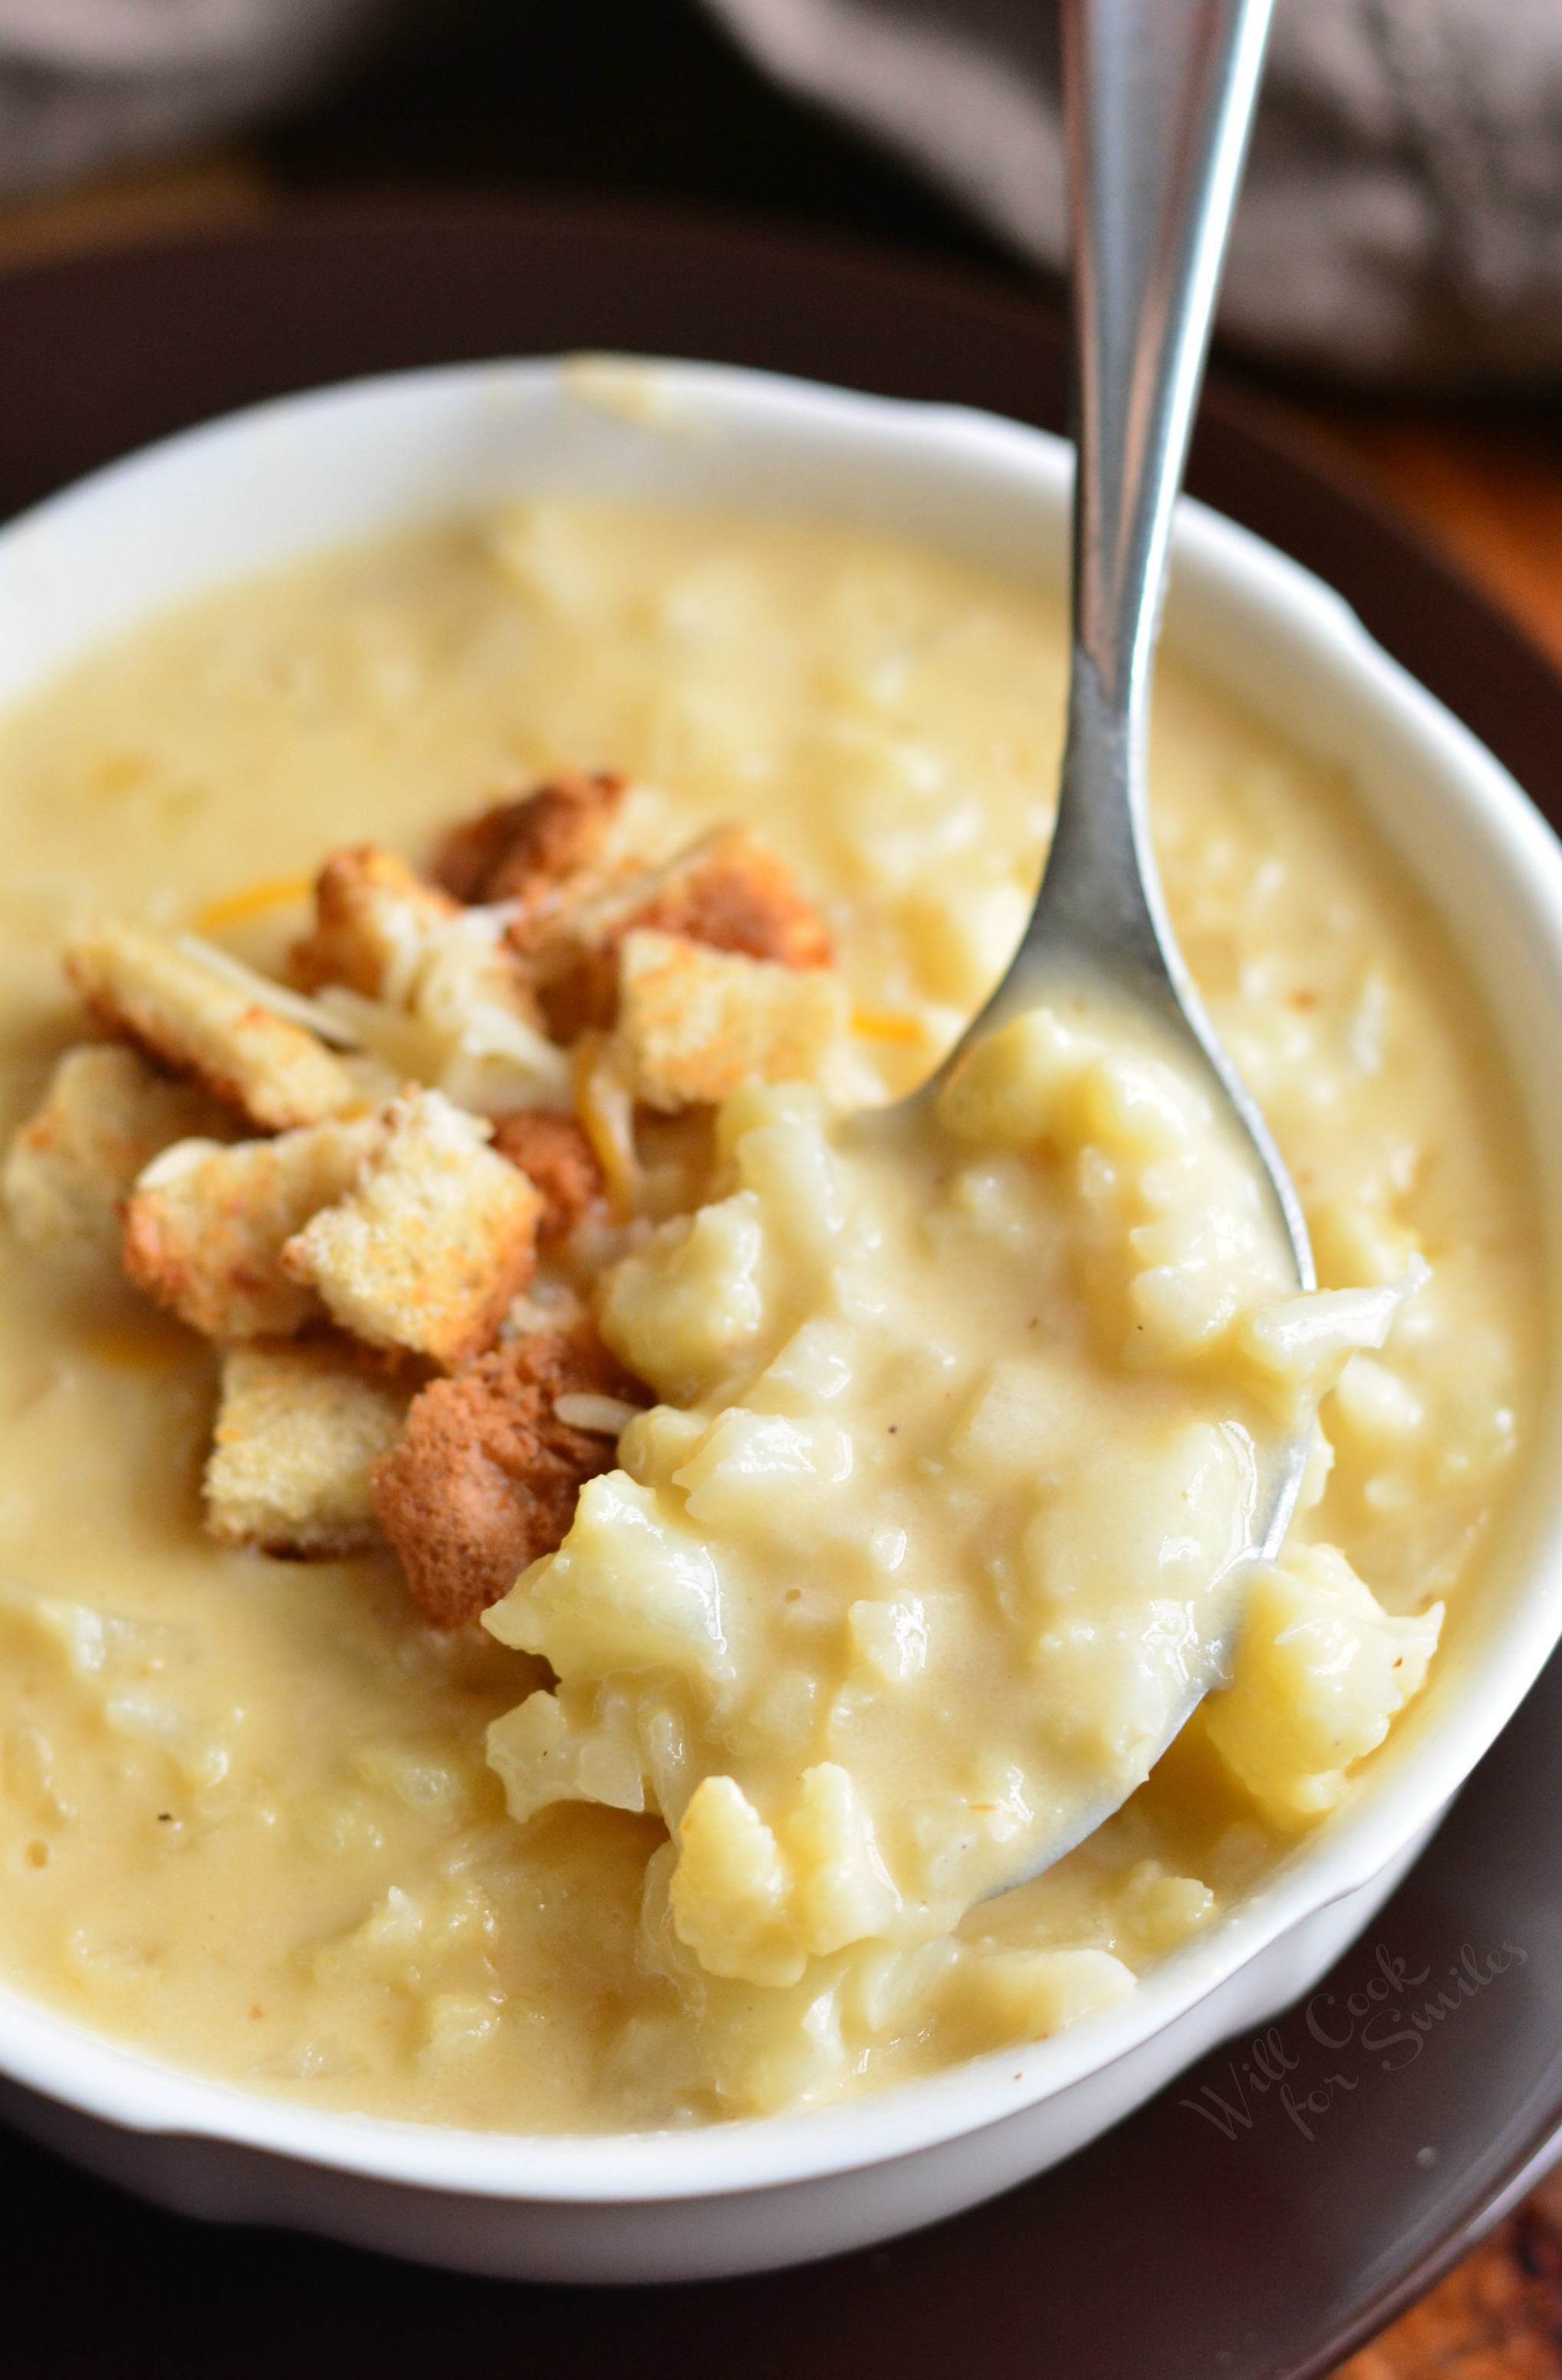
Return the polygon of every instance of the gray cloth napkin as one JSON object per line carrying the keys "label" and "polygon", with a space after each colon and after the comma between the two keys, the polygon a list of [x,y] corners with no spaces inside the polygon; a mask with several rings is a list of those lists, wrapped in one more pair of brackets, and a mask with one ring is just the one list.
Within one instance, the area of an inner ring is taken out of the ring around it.
{"label": "gray cloth napkin", "polygon": [[[1279,0],[1271,66],[1225,287],[1221,323],[1227,337],[1277,363],[1360,379],[1460,382],[1553,379],[1562,368],[1562,0]],[[396,20],[446,16],[460,0],[0,0],[0,195],[66,179],[124,157],[163,152],[221,133],[309,90]],[[890,141],[1024,254],[1056,266],[1065,251],[1055,0],[707,0],[707,6],[775,77]],[[572,0],[512,0],[512,6],[568,6]]]}
{"label": "gray cloth napkin", "polygon": [[[1553,379],[1562,368],[1562,0],[1278,0],[1269,67],[1223,294],[1220,326],[1228,339],[1274,362],[1340,378],[1455,384]],[[1055,267],[1064,261],[1065,227],[1056,0],[708,0],[708,6],[774,77],[870,129],[914,162],[1024,254]]]}
{"label": "gray cloth napkin", "polygon": [[224,132],[316,85],[350,49],[361,46],[372,29],[395,13],[396,0],[0,0],[0,196],[62,182],[123,159],[166,152]]}

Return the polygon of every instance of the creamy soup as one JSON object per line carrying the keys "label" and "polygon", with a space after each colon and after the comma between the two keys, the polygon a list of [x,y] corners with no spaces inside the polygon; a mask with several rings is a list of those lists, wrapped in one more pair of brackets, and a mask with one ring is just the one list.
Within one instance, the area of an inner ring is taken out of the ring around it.
{"label": "creamy soup", "polygon": [[[1156,837],[1175,925],[1219,1030],[1270,1120],[1307,1210],[1324,1294],[1302,1299],[1271,1215],[1199,1087],[1124,1023],[1054,1002],[977,1046],[937,1104],[886,1138],[848,1119],[926,1076],[999,976],[1027,913],[1054,803],[1066,650],[1060,612],[1022,588],[931,553],[811,528],[547,503],[224,593],[100,655],[0,725],[9,870],[0,892],[0,1125],[19,1125],[0,1263],[0,1971],[21,1990],[176,2061],[333,2107],[515,2131],[637,2129],[820,2102],[1085,2019],[1222,1912],[1351,1791],[1469,1607],[1534,1424],[1542,1287],[1530,1164],[1501,1065],[1446,941],[1332,780],[1205,686],[1163,668],[1151,752]],[[576,905],[614,1006],[563,1024],[559,978],[515,993],[517,903],[431,892],[392,858],[309,885],[329,850],[369,844],[421,868],[454,822],[564,771],[622,771],[609,849]],[[405,1451],[465,1424],[477,1394],[546,1403],[571,1510],[467,1605],[442,1604],[464,1513],[399,1535],[427,1479]],[[693,836],[755,828],[801,888],[785,965],[676,923],[670,887]],[[598,1188],[551,1241],[534,1116],[583,1120]],[[1243,1563],[1286,1445],[1313,1448],[1282,1560],[1255,1579]],[[118,1216],[58,1171],[67,1105],[123,1168]],[[148,990],[195,1003],[236,1075],[162,1038]],[[328,904],[373,872],[385,949],[369,968]],[[547,1383],[527,1352],[591,1330],[599,1370]],[[393,1281],[375,1257],[418,1184],[421,1257]],[[211,1255],[217,1209],[244,1238],[245,1270]],[[255,1451],[288,1446],[288,1511]],[[1147,1779],[1169,1725],[1215,1687]]]}

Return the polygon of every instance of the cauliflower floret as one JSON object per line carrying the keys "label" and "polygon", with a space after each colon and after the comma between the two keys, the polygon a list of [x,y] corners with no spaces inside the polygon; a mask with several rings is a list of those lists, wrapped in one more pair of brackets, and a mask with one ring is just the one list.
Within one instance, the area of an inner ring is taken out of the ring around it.
{"label": "cauliflower floret", "polygon": [[877,1678],[893,1686],[917,1675],[926,1664],[929,1634],[926,1610],[923,1598],[908,1591],[882,1600],[860,1599],[849,1606],[845,1620],[854,1653]]}
{"label": "cauliflower floret", "polygon": [[1146,1049],[1113,1047],[1094,1024],[1064,1019],[1043,1004],[975,1042],[941,1094],[938,1112],[945,1129],[964,1139],[1025,1148],[1049,1137],[1075,1148],[1089,1141],[1119,1155],[1144,1160],[1181,1154],[1208,1135],[1214,1112],[1208,1094],[1191,1075]]}
{"label": "cauliflower floret", "polygon": [[801,1978],[807,1957],[789,1921],[790,1883],[776,1838],[731,1776],[710,1776],[698,1787],[684,1814],[677,1864],[669,1887],[674,1929],[709,1973],[767,1985],[788,1985]]}
{"label": "cauliflower floret", "polygon": [[812,1954],[825,1956],[855,1941],[886,1933],[900,1911],[900,1899],[878,1856],[871,1823],[849,1771],[828,1761],[805,1771],[798,1798],[781,1821],[780,1832],[793,1870],[796,1925]]}
{"label": "cauliflower floret", "polygon": [[1108,1442],[1043,1502],[1021,1541],[1023,1574],[1037,1603],[1039,1622],[1033,1657],[1043,1691],[1083,1750],[1092,1745],[1146,1768],[1196,1676],[1209,1626],[1202,1607],[1247,1550],[1256,1494],[1253,1453],[1241,1432],[1206,1423],[1189,1423],[1149,1450]]}
{"label": "cauliflower floret", "polygon": [[1206,1127],[1204,1137],[1184,1150],[1145,1165],[1137,1181],[1137,1196],[1150,1219],[1127,1232],[1127,1248],[1138,1269],[1127,1286],[1132,1321],[1123,1353],[1137,1367],[1192,1360],[1220,1339],[1256,1300],[1271,1297],[1291,1273],[1290,1257],[1267,1211],[1268,1196],[1250,1153],[1222,1147]]}
{"label": "cauliflower floret", "polygon": [[842,1169],[824,1132],[824,1103],[811,1086],[789,1084],[741,1092],[723,1104],[718,1120],[717,1156],[739,1185],[728,1196],[662,1225],[609,1280],[599,1319],[603,1337],[628,1367],[675,1403],[693,1402],[722,1386],[738,1366],[752,1360],[769,1318],[767,1277],[779,1272],[793,1300],[822,1285],[846,1232],[849,1193]]}
{"label": "cauliflower floret", "polygon": [[1345,1795],[1349,1767],[1385,1741],[1392,1718],[1421,1688],[1438,1641],[1444,1612],[1440,1602],[1421,1615],[1400,1618],[1386,1613],[1337,1548],[1322,1546],[1290,1549],[1283,1564],[1258,1578],[1252,1589],[1231,1686],[1208,1704],[1207,1732],[1228,1766],[1269,1816],[1292,1823],[1316,1816],[1335,1806]]}
{"label": "cauliflower floret", "polygon": [[1423,1258],[1412,1254],[1408,1270],[1394,1281],[1368,1288],[1326,1291],[1274,1300],[1253,1309],[1243,1321],[1240,1334],[1241,1351],[1269,1392],[1301,1404],[1314,1402],[1337,1384],[1355,1351],[1383,1348],[1401,1305],[1432,1277]]}
{"label": "cauliflower floret", "polygon": [[1124,1999],[1134,1990],[1135,1979],[1130,1969],[1109,1952],[1094,1948],[1029,1949],[961,1946],[957,1962],[939,1993],[941,2013],[974,2038],[973,2047],[1045,2039]]}
{"label": "cauliflower floret", "polygon": [[[1043,1005],[976,1042],[939,1096],[938,1121],[957,1138],[1016,1148],[1042,1148],[1076,1160],[1079,1193],[1097,1208],[1117,1263],[1127,1269],[1124,1357],[1139,1369],[1194,1360],[1224,1335],[1242,1314],[1295,1278],[1253,1154],[1226,1130],[1208,1090],[1193,1073],[1145,1049],[1112,1045],[1094,1022],[1065,1018]],[[1116,1310],[1117,1283],[1103,1310]]]}
{"label": "cauliflower floret", "polygon": [[719,1147],[729,1148],[741,1186],[759,1198],[767,1234],[781,1251],[811,1270],[831,1264],[846,1226],[850,1200],[846,1179],[823,1127],[823,1104],[807,1086],[791,1086],[741,1096],[722,1108],[719,1127]]}
{"label": "cauliflower floret", "polygon": [[624,1260],[611,1281],[599,1318],[603,1339],[634,1373],[676,1403],[689,1401],[712,1384],[760,1331],[765,1305],[757,1278],[764,1245],[759,1199],[751,1190],[740,1193],[659,1228],[641,1254]]}
{"label": "cauliflower floret", "polygon": [[719,1676],[728,1669],[719,1570],[701,1536],[684,1525],[672,1500],[640,1486],[622,1471],[611,1471],[585,1483],[569,1534],[557,1552],[529,1566],[508,1596],[482,1614],[483,1624],[500,1642],[544,1656],[562,1675],[634,1672],[666,1668]]}
{"label": "cauliflower floret", "polygon": [[708,1776],[691,1798],[679,1830],[679,1855],[669,1887],[674,1929],[709,1973],[759,1984],[790,1985],[800,1979],[809,1956],[822,1956],[888,1931],[901,1909],[900,1899],[879,1859],[871,1824],[847,1770],[828,1761],[805,1771],[796,1798],[771,1830],[730,1776]]}
{"label": "cauliflower floret", "polygon": [[739,1541],[764,1525],[765,1515],[778,1499],[819,1510],[819,1491],[842,1483],[854,1468],[851,1436],[828,1418],[795,1420],[733,1406],[720,1415],[689,1460],[672,1475],[672,1484],[685,1491],[687,1516],[701,1527],[721,1531]]}
{"label": "cauliflower floret", "polygon": [[1052,1010],[1039,1006],[975,1041],[940,1093],[937,1112],[942,1126],[960,1138],[1022,1148],[1034,1147],[1055,1131],[1086,1069],[1101,1056],[1102,1045],[1096,1036],[1059,1019]]}
{"label": "cauliflower floret", "polygon": [[584,1801],[633,1812],[645,1810],[647,1799],[632,1713],[621,1696],[604,1695],[602,1710],[593,1713],[588,1696],[582,1709],[565,1689],[557,1694],[539,1691],[490,1724],[487,1736],[487,1760],[503,1783],[510,1815],[519,1823],[559,1801]]}

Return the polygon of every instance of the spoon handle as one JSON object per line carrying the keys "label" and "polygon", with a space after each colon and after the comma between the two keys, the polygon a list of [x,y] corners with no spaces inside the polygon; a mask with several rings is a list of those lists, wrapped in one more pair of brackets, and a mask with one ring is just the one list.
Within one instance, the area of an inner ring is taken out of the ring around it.
{"label": "spoon handle", "polygon": [[1068,729],[1058,818],[1044,885],[1019,962],[1077,958],[1160,1002],[1199,1014],[1164,910],[1148,833],[1144,761],[1149,686],[1174,503],[1180,487],[1265,43],[1273,0],[1064,0],[1062,15],[1074,302],[1074,400],[1078,456],[1073,518],[1073,641]]}

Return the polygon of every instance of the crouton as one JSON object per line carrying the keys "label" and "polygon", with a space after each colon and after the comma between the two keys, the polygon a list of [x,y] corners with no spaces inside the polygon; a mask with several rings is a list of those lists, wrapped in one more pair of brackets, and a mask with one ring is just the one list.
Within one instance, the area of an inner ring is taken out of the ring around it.
{"label": "crouton", "polygon": [[586,1033],[610,1030],[616,1015],[618,1001],[618,953],[622,933],[614,929],[597,941],[583,917],[550,934],[539,949],[527,954],[533,993],[551,1040],[567,1049],[578,1043]]}
{"label": "crouton", "polygon": [[575,1118],[539,1110],[518,1111],[496,1121],[492,1144],[496,1151],[520,1169],[541,1195],[543,1203],[538,1229],[539,1245],[547,1249],[567,1238],[605,1189],[605,1173],[587,1132]]}
{"label": "crouton", "polygon": [[849,1023],[845,986],[832,970],[800,971],[735,953],[710,951],[680,938],[638,930],[625,937],[620,955],[620,1015],[618,1041],[635,1096],[664,1112],[699,1102],[716,1102],[748,1086],[816,1077]]}
{"label": "crouton", "polygon": [[800,970],[830,966],[834,954],[829,929],[799,892],[785,861],[743,828],[733,826],[714,830],[660,869],[650,894],[635,907],[632,926],[685,939],[709,948],[742,954]]}
{"label": "crouton", "polygon": [[167,1145],[193,1135],[213,1137],[231,1129],[231,1118],[198,1087],[159,1075],[135,1050],[121,1043],[75,1047],[59,1060],[42,1104],[13,1136],[0,1176],[0,1185],[14,1230],[27,1244],[119,1255],[119,1209],[143,1167]]}
{"label": "crouton", "polygon": [[139,1181],[126,1210],[123,1238],[124,1266],[132,1281],[198,1330],[223,1341],[290,1334],[323,1314],[317,1294],[283,1270],[282,1247],[319,1209],[341,1198],[351,1188],[363,1160],[380,1135],[379,1118],[370,1116],[348,1122],[333,1122],[224,1148],[198,1140],[174,1146]]}
{"label": "crouton", "polygon": [[602,859],[609,832],[627,790],[626,779],[604,771],[597,774],[573,773],[540,787],[524,798],[498,805],[451,830],[438,848],[430,873],[434,882],[456,899],[466,904],[519,901],[529,908],[547,902],[561,884],[594,870]]}
{"label": "crouton", "polygon": [[437,1086],[458,1105],[488,1112],[567,1093],[568,1065],[545,1037],[524,964],[504,939],[505,916],[466,907],[421,882],[403,862],[369,844],[334,854],[319,880],[316,931],[294,948],[293,967],[299,981],[334,994],[333,1013],[399,1071],[398,1082],[414,1078]]}
{"label": "crouton", "polygon": [[659,869],[565,907],[557,916],[517,920],[511,936],[528,960],[539,1002],[554,1038],[568,1044],[586,1029],[610,1027],[614,1019],[618,990],[617,953],[626,933],[646,929],[799,970],[829,966],[833,952],[828,929],[798,891],[786,863],[741,827],[717,828]]}
{"label": "crouton", "polygon": [[450,1369],[491,1343],[509,1304],[531,1276],[542,1197],[527,1176],[485,1145],[492,1130],[487,1121],[458,1110],[438,1091],[413,1091],[388,1109],[353,1190],[321,1211],[283,1246],[282,1268],[294,1281],[317,1290],[335,1321],[371,1345],[406,1347]]}
{"label": "crouton", "polygon": [[406,1420],[412,1388],[369,1367],[350,1348],[333,1340],[276,1342],[256,1342],[229,1349],[224,1357],[220,1407],[204,1483],[206,1526],[212,1535],[231,1545],[250,1545],[279,1557],[324,1560],[365,1549],[381,1541],[372,1502],[372,1468],[394,1445]]}
{"label": "crouton", "polygon": [[381,1527],[400,1558],[415,1599],[433,1627],[459,1628],[507,1593],[526,1565],[557,1548],[569,1529],[581,1483],[613,1466],[616,1439],[605,1430],[583,1429],[559,1417],[557,1402],[575,1397],[614,1399],[636,1406],[648,1402],[647,1391],[620,1369],[587,1323],[568,1331],[540,1333],[511,1342],[480,1358],[457,1378],[433,1382],[414,1400],[401,1443],[376,1467],[373,1508]]}
{"label": "crouton", "polygon": [[370,999],[399,997],[396,977],[409,975],[431,937],[461,912],[459,903],[421,880],[404,861],[372,844],[333,852],[315,884],[315,925],[310,934],[293,947],[291,964],[295,980],[309,993],[327,984],[342,985]]}
{"label": "crouton", "polygon": [[196,1076],[215,1097],[238,1109],[263,1130],[279,1130],[321,1122],[355,1105],[360,1095],[349,1071],[304,1027],[269,1011],[196,958],[140,929],[103,920],[76,933],[66,946],[66,966],[70,978],[94,1013],[176,1070]]}

